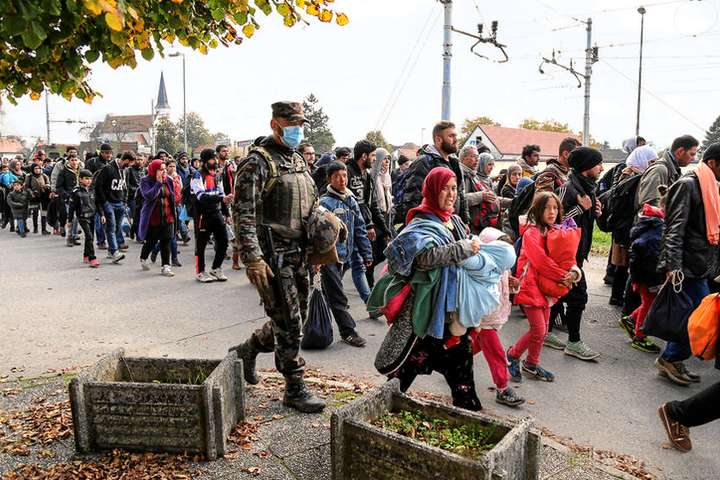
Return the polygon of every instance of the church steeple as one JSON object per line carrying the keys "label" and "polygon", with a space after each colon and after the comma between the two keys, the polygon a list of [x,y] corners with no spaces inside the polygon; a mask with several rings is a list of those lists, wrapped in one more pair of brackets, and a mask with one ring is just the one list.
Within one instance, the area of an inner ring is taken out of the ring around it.
{"label": "church steeple", "polygon": [[164,79],[164,75],[162,71],[161,74],[158,95],[156,104],[155,109],[158,115],[165,115],[169,114],[170,106],[167,97],[165,84]]}

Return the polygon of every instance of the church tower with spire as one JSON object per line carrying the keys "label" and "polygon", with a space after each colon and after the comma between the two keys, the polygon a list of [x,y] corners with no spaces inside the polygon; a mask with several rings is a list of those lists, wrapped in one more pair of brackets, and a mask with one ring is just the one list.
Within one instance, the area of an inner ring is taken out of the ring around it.
{"label": "church tower with spire", "polygon": [[162,71],[161,73],[158,95],[155,107],[155,112],[158,117],[163,116],[167,117],[170,113],[170,106],[167,97],[166,89],[164,79],[164,75]]}

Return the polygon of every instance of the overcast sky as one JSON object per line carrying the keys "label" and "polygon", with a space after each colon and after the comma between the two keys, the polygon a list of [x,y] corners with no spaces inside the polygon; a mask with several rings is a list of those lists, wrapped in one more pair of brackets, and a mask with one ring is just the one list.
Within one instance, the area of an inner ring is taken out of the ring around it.
{"label": "overcast sky", "polygon": [[[434,0],[336,0],[335,8],[350,15],[348,27],[312,22],[309,27],[284,28],[280,16],[267,18],[254,37],[240,46],[211,50],[207,56],[182,49],[187,55],[187,110],[198,112],[212,131],[223,131],[235,139],[251,139],[268,131],[271,102],[282,99],[301,99],[311,92],[320,99],[338,143],[350,145],[373,129],[381,128],[390,143],[420,142],[423,128],[426,143],[433,124],[440,118],[442,71],[442,5]],[[454,27],[475,33],[477,23],[500,20],[498,40],[508,45],[510,63],[498,64],[471,55],[472,39],[453,34],[452,119],[458,124],[468,117],[486,115],[506,126],[516,127],[525,117],[559,120],[579,132],[583,122],[583,92],[570,74],[547,64],[544,76],[537,71],[542,55],[549,56],[554,48],[562,51],[559,61],[566,64],[572,59],[577,70],[584,71],[585,28],[573,18],[593,18],[593,43],[600,47],[600,61],[592,68],[591,135],[616,147],[635,130],[640,16],[636,0],[573,1],[565,0],[516,0],[505,2],[482,0],[454,0]],[[720,113],[720,41],[719,0],[688,1],[652,0],[646,2],[644,63],[641,134],[662,147],[680,134],[689,133],[702,139],[705,130]],[[137,68],[113,70],[100,62],[93,65],[91,84],[104,95],[91,105],[50,96],[51,119],[96,121],[108,114],[149,114],[151,101],[157,94],[160,71],[164,71],[173,119],[182,115],[182,70],[180,58],[155,58],[151,63],[140,59]],[[5,104],[1,133],[45,137],[45,102],[22,99],[17,107]],[[52,123],[52,142],[76,142],[80,137],[77,126]],[[486,45],[481,50],[493,59],[500,53]]]}

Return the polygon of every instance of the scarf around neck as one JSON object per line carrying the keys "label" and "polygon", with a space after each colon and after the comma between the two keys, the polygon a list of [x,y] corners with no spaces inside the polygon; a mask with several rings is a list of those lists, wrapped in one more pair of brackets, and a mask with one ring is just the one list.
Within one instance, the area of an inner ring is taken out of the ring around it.
{"label": "scarf around neck", "polygon": [[353,197],[354,196],[352,192],[348,189],[346,189],[345,193],[341,193],[336,190],[329,184],[327,186],[327,191],[341,199],[342,201],[346,201],[349,197]]}
{"label": "scarf around neck", "polygon": [[422,193],[423,197],[421,204],[408,212],[406,220],[406,226],[410,223],[417,213],[426,213],[438,217],[442,223],[448,223],[453,213],[454,209],[452,206],[449,210],[442,209],[438,203],[439,194],[451,179],[456,177],[454,172],[448,168],[444,167],[437,167],[432,169],[425,179],[423,183]]}
{"label": "scarf around neck", "polygon": [[699,181],[705,217],[706,231],[707,239],[710,244],[715,246],[720,243],[720,194],[717,181],[713,172],[707,164],[701,161],[695,171]]}

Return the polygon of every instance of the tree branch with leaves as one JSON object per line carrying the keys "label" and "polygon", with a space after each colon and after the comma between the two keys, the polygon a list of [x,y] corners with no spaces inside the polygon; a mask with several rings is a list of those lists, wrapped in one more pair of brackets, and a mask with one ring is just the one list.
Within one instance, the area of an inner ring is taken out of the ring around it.
{"label": "tree branch with leaves", "polygon": [[251,38],[260,26],[260,14],[281,16],[285,25],[289,27],[314,20],[327,23],[334,19],[341,27],[349,22],[347,15],[335,11],[328,5],[335,0],[181,0],[159,1],[137,0],[3,0],[0,4],[0,101],[5,98],[12,103],[28,94],[34,99],[39,99],[42,92],[48,90],[69,100],[75,97],[90,103],[99,93],[87,82],[91,64],[99,60],[116,69],[122,65],[136,68],[138,52],[144,60],[151,60],[157,52],[163,56],[165,47],[176,42],[205,54],[212,48],[242,43],[244,39]]}

